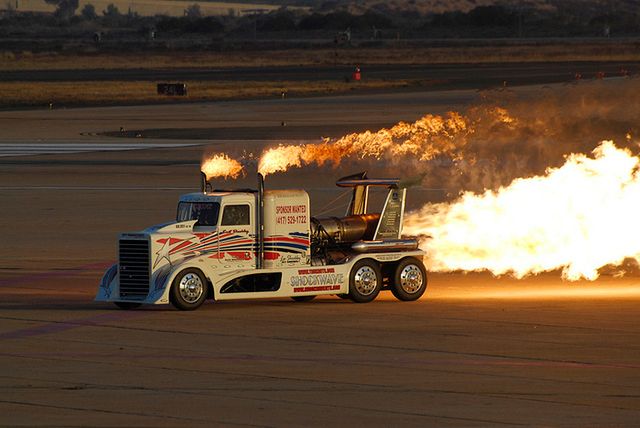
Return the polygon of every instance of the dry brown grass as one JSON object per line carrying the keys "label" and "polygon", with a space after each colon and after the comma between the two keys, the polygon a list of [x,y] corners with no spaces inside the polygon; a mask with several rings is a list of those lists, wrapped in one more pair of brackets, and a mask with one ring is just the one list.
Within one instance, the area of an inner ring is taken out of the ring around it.
{"label": "dry brown grass", "polygon": [[113,82],[0,82],[0,91],[3,95],[0,99],[0,106],[5,108],[31,106],[41,106],[46,108],[50,103],[54,106],[121,104],[134,104],[163,102],[221,100],[255,98],[280,98],[283,90],[287,90],[287,96],[304,96],[320,94],[336,94],[356,91],[406,87],[415,84],[427,85],[431,82],[369,80],[360,82],[320,81],[267,82],[242,82],[241,84],[233,82],[199,81],[187,82],[189,95],[184,97],[156,95],[156,82],[127,81]]}
{"label": "dry brown grass", "polygon": [[[66,54],[0,53],[0,70],[105,69],[125,69],[134,68],[157,69],[287,66],[315,66],[367,64],[494,63],[522,62],[607,61],[640,61],[640,51],[633,42],[616,41],[579,44],[553,44],[542,46],[477,46],[465,47],[357,49],[331,50],[288,50],[249,52],[147,53],[125,54]],[[320,94],[345,93],[361,89],[387,89],[411,86],[429,86],[435,82],[398,80],[394,81],[368,80],[356,84],[339,81],[301,81],[277,82],[187,81],[190,96],[183,98],[160,96],[155,93],[155,82],[126,81],[104,82],[0,82],[0,107],[11,107],[35,105],[46,106],[50,103],[55,105],[126,104],[183,100],[221,100],[243,98],[260,98],[279,97],[284,87],[292,95],[298,96]]]}
{"label": "dry brown grass", "polygon": [[[455,11],[467,12],[476,7],[491,5],[498,3],[504,4],[510,1],[484,0],[449,0],[445,1],[439,0],[422,0],[418,1],[404,0],[386,0],[385,5],[392,10],[404,10],[417,11],[423,14],[432,13],[439,13]],[[348,9],[353,13],[364,13],[376,4],[380,4],[380,0],[358,0],[360,1],[348,3]],[[552,7],[547,1],[541,0],[527,0],[527,8],[544,9],[548,9]],[[521,3],[521,0],[514,1],[510,3]]]}
{"label": "dry brown grass", "polygon": [[[239,15],[243,14],[252,9],[264,9],[270,11],[278,9],[278,5],[263,4],[259,2],[253,3],[243,3],[204,1],[201,2],[192,0],[137,0],[133,2],[126,0],[80,0],[76,14],[80,14],[81,11],[86,4],[92,4],[98,13],[106,9],[109,4],[114,4],[121,12],[125,13],[129,11],[137,13],[143,16],[152,16],[158,14],[162,14],[172,16],[184,16],[184,10],[194,3],[199,4],[202,15],[225,15],[233,11],[234,14]],[[24,12],[53,12],[56,8],[55,6],[47,3],[43,0],[18,0],[18,10]],[[14,0],[7,0],[1,3],[0,9],[9,1],[15,9]]]}
{"label": "dry brown grass", "polygon": [[213,68],[243,66],[247,67],[311,65],[396,64],[471,63],[543,62],[582,61],[640,61],[640,51],[634,42],[610,41],[583,43],[537,45],[432,47],[426,48],[358,48],[338,50],[326,49],[253,51],[249,52],[209,52],[127,53],[59,54],[51,53],[35,54],[27,52],[17,54],[6,52],[0,54],[0,70],[100,69],[161,68],[178,68],[209,67]]}

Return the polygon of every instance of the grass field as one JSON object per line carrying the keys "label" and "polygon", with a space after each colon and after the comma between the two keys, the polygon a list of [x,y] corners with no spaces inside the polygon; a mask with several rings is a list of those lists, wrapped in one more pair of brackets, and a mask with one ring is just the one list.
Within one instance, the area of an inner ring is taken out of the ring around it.
{"label": "grass field", "polygon": [[253,67],[268,66],[382,64],[480,63],[542,62],[585,61],[640,61],[640,51],[636,41],[613,40],[592,42],[567,41],[542,45],[534,44],[492,46],[488,41],[486,46],[462,46],[417,48],[404,46],[378,48],[320,49],[303,49],[236,51],[221,52],[201,51],[196,52],[172,51],[164,53],[151,51],[120,53],[89,52],[85,53],[62,53],[0,52],[0,70],[96,69],[169,68],[216,67]]}
{"label": "grass field", "polygon": [[[542,45],[533,43],[521,45],[514,44],[484,45],[465,46],[431,47],[417,48],[400,46],[396,48],[303,49],[217,52],[205,51],[196,52],[174,51],[165,52],[89,53],[23,53],[0,52],[0,70],[50,70],[131,69],[230,68],[234,67],[347,65],[388,64],[426,64],[540,62],[598,61],[640,61],[640,51],[633,40],[579,42],[574,40]],[[51,103],[55,106],[125,104],[207,100],[223,100],[243,98],[262,98],[279,97],[285,87],[291,96],[348,93],[352,91],[434,86],[437,82],[405,80],[366,80],[358,83],[339,81],[317,81],[310,78],[305,81],[268,81],[254,82],[206,81],[185,81],[189,86],[189,96],[184,98],[160,96],[155,93],[155,81],[81,82],[0,82],[0,107],[6,108],[32,106],[46,107]]]}
{"label": "grass field", "polygon": [[[80,0],[76,14],[80,12],[86,4],[92,4],[98,13],[106,9],[108,5],[112,3],[123,13],[130,11],[143,16],[152,16],[158,14],[172,16],[183,16],[185,9],[195,3],[199,4],[202,15],[226,15],[230,13],[241,15],[250,10],[261,9],[268,11],[276,10],[279,6],[257,3],[253,4],[245,3],[196,1],[180,0],[137,0],[133,1],[123,0]],[[55,11],[55,6],[47,3],[43,0],[0,0],[0,9],[6,9],[10,3],[12,9],[25,12],[51,12]]]}
{"label": "grass field", "polygon": [[369,80],[361,82],[319,81],[272,82],[225,82],[199,81],[187,82],[189,95],[184,97],[156,95],[156,82],[125,81],[111,82],[0,82],[0,91],[3,95],[0,99],[0,107],[6,108],[17,107],[37,107],[48,108],[50,103],[55,108],[62,106],[157,103],[162,102],[220,100],[255,98],[281,98],[283,90],[290,96],[307,96],[321,94],[329,94],[350,93],[355,91],[398,88],[414,85],[428,85],[436,82],[396,80],[394,81]]}

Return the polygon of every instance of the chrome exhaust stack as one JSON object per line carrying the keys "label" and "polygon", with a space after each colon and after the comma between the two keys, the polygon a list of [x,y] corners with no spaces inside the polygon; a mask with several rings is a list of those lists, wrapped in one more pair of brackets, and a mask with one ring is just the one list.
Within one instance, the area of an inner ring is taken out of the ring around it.
{"label": "chrome exhaust stack", "polygon": [[262,174],[258,172],[257,176],[258,180],[258,206],[256,211],[257,215],[257,219],[256,226],[257,224],[256,237],[257,243],[256,266],[257,269],[262,269],[264,265],[264,178]]}
{"label": "chrome exhaust stack", "polygon": [[202,171],[200,171],[200,176],[201,180],[200,189],[202,193],[206,194],[207,190],[211,190],[211,185],[212,184],[208,183],[206,174]]}

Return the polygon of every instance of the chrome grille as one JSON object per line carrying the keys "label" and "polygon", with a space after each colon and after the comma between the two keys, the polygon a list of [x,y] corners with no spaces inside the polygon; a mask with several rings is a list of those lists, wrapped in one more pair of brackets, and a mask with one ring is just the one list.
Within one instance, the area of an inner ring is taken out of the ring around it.
{"label": "chrome grille", "polygon": [[150,279],[149,256],[149,241],[146,239],[121,239],[119,243],[119,281],[120,297],[124,299],[135,299],[142,300],[148,295]]}

